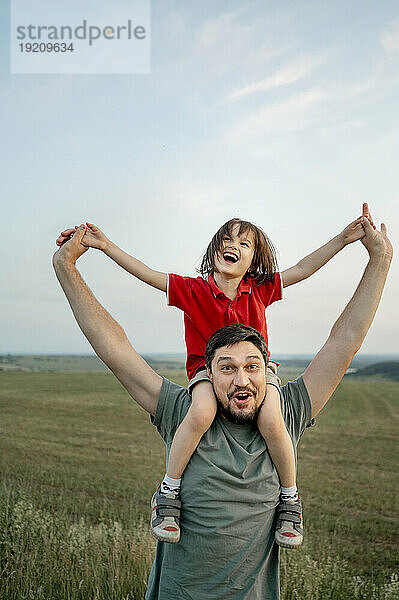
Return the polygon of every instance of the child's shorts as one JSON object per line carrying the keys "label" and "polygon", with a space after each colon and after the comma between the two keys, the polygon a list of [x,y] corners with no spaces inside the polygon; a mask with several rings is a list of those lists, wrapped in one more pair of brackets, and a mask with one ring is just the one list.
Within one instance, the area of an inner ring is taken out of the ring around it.
{"label": "child's shorts", "polygon": [[201,367],[190,381],[189,380],[188,387],[188,391],[191,395],[192,394],[192,390],[196,384],[202,381],[206,381],[210,382],[210,380],[207,372],[206,367]]}
{"label": "child's shorts", "polygon": [[[277,374],[278,368],[279,365],[273,361],[269,361],[267,366],[266,383],[273,385],[279,389],[281,385],[281,381]],[[201,367],[194,376],[188,383],[188,391],[191,395],[193,389],[195,385],[201,381],[210,381],[209,377],[207,373],[206,367]]]}

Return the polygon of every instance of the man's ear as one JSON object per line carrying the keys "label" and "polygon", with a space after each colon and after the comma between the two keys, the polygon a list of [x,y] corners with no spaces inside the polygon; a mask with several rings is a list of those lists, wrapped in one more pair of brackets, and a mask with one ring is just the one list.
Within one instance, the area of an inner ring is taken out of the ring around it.
{"label": "man's ear", "polygon": [[212,372],[207,366],[207,373],[209,378],[212,383],[213,381],[213,379]]}

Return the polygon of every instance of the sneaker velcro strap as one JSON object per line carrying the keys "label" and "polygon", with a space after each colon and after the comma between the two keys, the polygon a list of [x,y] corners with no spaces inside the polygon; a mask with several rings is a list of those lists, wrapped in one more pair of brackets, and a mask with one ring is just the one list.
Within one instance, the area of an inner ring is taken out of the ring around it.
{"label": "sneaker velcro strap", "polygon": [[284,514],[279,516],[279,521],[288,521],[293,523],[300,524],[301,522],[301,520],[299,516],[287,513],[282,513]]}
{"label": "sneaker velcro strap", "polygon": [[181,507],[181,500],[177,498],[175,499],[171,498],[167,498],[163,496],[158,496],[160,497],[156,497],[156,499],[158,506],[166,507],[175,507],[180,509]]}
{"label": "sneaker velcro strap", "polygon": [[180,511],[175,507],[171,507],[161,506],[163,505],[156,507],[156,511],[157,515],[162,516],[166,516],[175,517],[173,516],[179,517],[180,515]]}
{"label": "sneaker velcro strap", "polygon": [[302,514],[302,507],[301,503],[292,504],[290,503],[280,503],[278,508],[279,510],[279,514],[284,513],[291,513]]}

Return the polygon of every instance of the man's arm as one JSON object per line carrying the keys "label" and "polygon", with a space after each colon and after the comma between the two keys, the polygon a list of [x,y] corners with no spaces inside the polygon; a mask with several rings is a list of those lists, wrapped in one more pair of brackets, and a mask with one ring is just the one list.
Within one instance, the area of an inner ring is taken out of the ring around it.
{"label": "man's arm", "polygon": [[310,397],[312,409],[312,417],[316,416],[326,403],[343,377],[355,353],[359,350],[372,322],[380,301],[393,253],[391,244],[387,237],[385,224],[381,224],[381,232],[375,230],[368,220],[364,218],[363,223],[365,235],[362,241],[369,254],[369,260],[361,280],[353,296],[333,327],[327,341],[305,371],[303,378]]}
{"label": "man's arm", "polygon": [[112,371],[136,402],[151,414],[155,414],[163,378],[156,374],[138,353],[132,348],[124,331],[121,327],[96,299],[84,282],[75,265],[76,261],[87,249],[80,243],[86,231],[84,226],[80,226],[71,239],[63,244],[53,257],[53,264],[58,279],[70,305],[78,325],[98,356]]}
{"label": "man's arm", "polygon": [[[125,252],[110,240],[106,236],[97,226],[91,223],[86,223],[86,228],[84,237],[81,243],[85,246],[95,248],[100,250],[125,270],[140,280],[157,289],[166,292],[167,288],[167,274],[150,268],[146,264]],[[57,241],[57,245],[61,246],[73,236],[77,227],[62,231]]]}
{"label": "man's arm", "polygon": [[287,287],[303,280],[309,277],[322,267],[347,245],[364,237],[364,230],[362,226],[362,217],[367,218],[373,226],[367,203],[363,205],[363,212],[361,217],[351,223],[341,232],[325,244],[299,261],[297,264],[281,273],[283,287]]}

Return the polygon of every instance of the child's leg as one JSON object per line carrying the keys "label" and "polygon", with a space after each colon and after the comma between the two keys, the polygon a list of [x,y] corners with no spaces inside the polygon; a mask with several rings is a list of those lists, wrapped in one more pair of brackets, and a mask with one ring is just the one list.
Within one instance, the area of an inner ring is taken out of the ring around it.
{"label": "child's leg", "polygon": [[192,391],[192,403],[184,419],[176,431],[169,454],[167,469],[167,475],[172,478],[180,479],[191,457],[203,435],[209,428],[215,418],[217,405],[212,385],[209,381],[201,381],[195,385]]}
{"label": "child's leg", "polygon": [[175,433],[168,459],[167,472],[159,488],[153,496],[151,504],[152,509],[151,524],[151,531],[158,540],[175,544],[180,538],[180,527],[179,523],[181,503],[179,498],[180,492],[181,476],[203,435],[209,428],[216,414],[217,403],[211,383],[207,380],[197,382],[192,390],[192,403],[184,419]]}
{"label": "child's leg", "polygon": [[296,475],[294,450],[292,442],[285,425],[281,410],[279,390],[273,385],[267,385],[267,391],[265,399],[258,416],[258,427],[267,444],[269,453],[278,473],[281,486],[281,493],[278,519],[275,537],[277,543],[281,546],[288,548],[294,548],[301,544],[303,540],[302,508],[296,486]]}
{"label": "child's leg", "polygon": [[259,430],[266,442],[270,456],[275,466],[279,476],[281,486],[284,488],[290,488],[296,484],[295,459],[293,445],[282,416],[280,405],[280,394],[276,387],[272,385],[268,385],[265,399],[258,416],[258,426]]}

